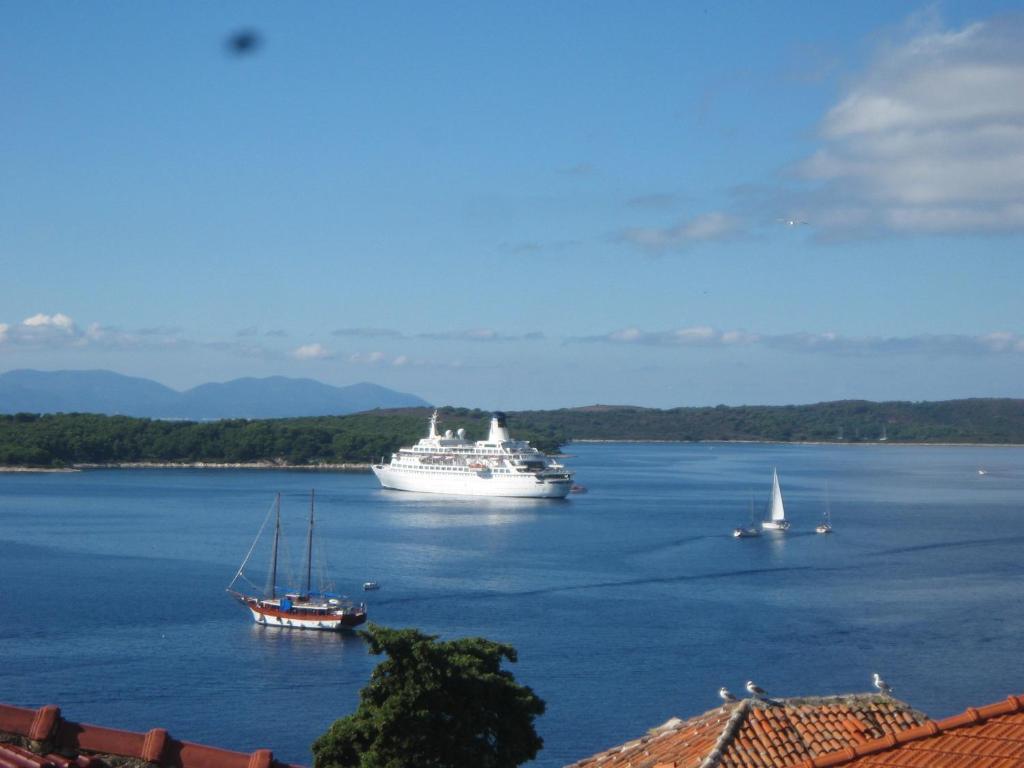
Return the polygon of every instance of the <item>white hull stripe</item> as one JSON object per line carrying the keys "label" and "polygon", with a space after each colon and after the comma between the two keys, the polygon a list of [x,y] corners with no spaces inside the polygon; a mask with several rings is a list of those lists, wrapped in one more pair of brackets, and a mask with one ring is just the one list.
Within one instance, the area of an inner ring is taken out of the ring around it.
{"label": "white hull stripe", "polygon": [[319,630],[336,630],[342,625],[342,619],[326,617],[314,619],[305,619],[281,617],[263,614],[250,608],[254,621],[257,623],[269,626],[277,626]]}
{"label": "white hull stripe", "polygon": [[492,475],[480,476],[470,473],[460,476],[451,476],[446,473],[430,473],[406,471],[388,466],[374,466],[373,470],[383,487],[398,490],[419,492],[464,495],[521,497],[536,498],[565,498],[571,489],[571,480],[552,482],[540,482],[532,475],[503,477]]}

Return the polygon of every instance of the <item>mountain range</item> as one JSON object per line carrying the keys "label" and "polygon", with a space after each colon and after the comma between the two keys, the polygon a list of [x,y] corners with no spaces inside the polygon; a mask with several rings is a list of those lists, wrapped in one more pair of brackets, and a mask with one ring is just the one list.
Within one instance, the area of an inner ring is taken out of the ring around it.
{"label": "mountain range", "polygon": [[428,406],[422,398],[366,382],[337,387],[313,380],[282,377],[242,378],[222,383],[206,383],[182,392],[148,379],[127,376],[106,370],[68,371],[41,371],[21,369],[0,374],[0,413],[41,413],[74,412],[111,414],[164,419],[210,420],[228,418],[278,418],[348,414],[380,408]]}

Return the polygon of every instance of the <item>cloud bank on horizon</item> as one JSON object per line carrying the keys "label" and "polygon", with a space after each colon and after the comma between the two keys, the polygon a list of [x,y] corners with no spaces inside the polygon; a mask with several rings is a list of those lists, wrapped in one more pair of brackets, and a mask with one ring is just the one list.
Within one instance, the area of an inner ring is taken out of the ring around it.
{"label": "cloud bank on horizon", "polygon": [[[845,354],[925,354],[964,355],[1024,353],[1024,335],[1006,330],[976,335],[946,334],[921,334],[913,336],[852,337],[829,331],[773,334],[736,330],[720,330],[705,324],[664,331],[645,331],[635,326],[589,336],[548,338],[541,334],[510,335],[482,329],[436,333],[407,334],[393,329],[341,329],[334,332],[336,336],[413,340],[492,342],[523,341],[547,341],[560,344],[597,343],[673,348],[763,346],[788,351]],[[100,345],[108,347],[136,348],[146,343],[162,348],[199,343],[226,351],[235,350],[251,356],[253,349],[260,349],[268,356],[283,353],[279,348],[244,345],[229,341],[190,341],[178,335],[174,329],[143,329],[131,332],[101,328],[96,322],[83,331],[72,318],[62,313],[51,315],[39,313],[16,324],[0,323],[0,345],[26,345],[48,347]],[[400,366],[428,364],[405,354],[391,355],[383,351],[357,352],[347,355],[349,363]],[[286,354],[297,361],[332,361],[338,356],[321,343],[299,345]],[[445,367],[464,367],[461,361],[451,361]]]}
{"label": "cloud bank on horizon", "polygon": [[833,332],[773,334],[761,334],[735,330],[723,331],[707,326],[696,326],[666,331],[647,332],[631,327],[596,336],[574,338],[567,341],[578,343],[600,343],[678,348],[693,347],[726,347],[759,346],[794,352],[871,355],[912,354],[943,355],[1024,354],[1024,336],[1015,333],[1000,331],[975,336],[952,334],[925,334],[903,337],[850,337]]}

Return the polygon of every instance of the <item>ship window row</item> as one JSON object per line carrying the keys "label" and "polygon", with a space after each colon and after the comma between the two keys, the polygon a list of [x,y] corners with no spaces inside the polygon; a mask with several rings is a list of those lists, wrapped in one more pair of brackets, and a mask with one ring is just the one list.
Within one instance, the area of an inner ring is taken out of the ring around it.
{"label": "ship window row", "polygon": [[[437,467],[430,469],[426,469],[418,467],[401,467],[402,470],[408,472],[414,472],[432,474],[441,471],[452,471],[475,474],[478,470],[471,470],[467,468],[457,467]],[[490,471],[495,474],[501,473],[506,475],[511,471],[507,469],[494,469]]]}

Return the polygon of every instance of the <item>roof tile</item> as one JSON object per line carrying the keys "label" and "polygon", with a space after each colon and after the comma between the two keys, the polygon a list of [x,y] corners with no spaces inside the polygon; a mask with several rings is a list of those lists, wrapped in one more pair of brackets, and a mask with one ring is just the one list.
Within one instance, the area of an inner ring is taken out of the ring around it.
{"label": "roof tile", "polygon": [[969,708],[963,713],[938,721],[929,721],[921,726],[899,732],[892,738],[881,738],[859,745],[856,751],[842,750],[818,756],[804,761],[801,768],[832,768],[836,766],[853,768],[1024,768],[1024,696],[1010,696],[1006,700],[977,708]]}
{"label": "roof tile", "polygon": [[[923,724],[927,719],[902,702],[888,697],[862,694],[830,697],[790,699],[766,702],[749,699],[711,710],[688,720],[672,719],[643,737],[577,762],[568,768],[655,768],[660,764],[675,764],[674,768],[696,768],[713,764],[723,768],[787,768],[800,765],[809,759],[854,744],[861,744]],[[717,749],[716,761],[710,759]]]}

